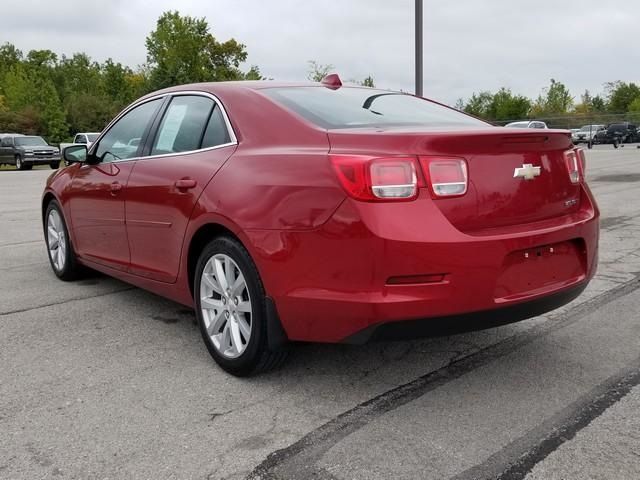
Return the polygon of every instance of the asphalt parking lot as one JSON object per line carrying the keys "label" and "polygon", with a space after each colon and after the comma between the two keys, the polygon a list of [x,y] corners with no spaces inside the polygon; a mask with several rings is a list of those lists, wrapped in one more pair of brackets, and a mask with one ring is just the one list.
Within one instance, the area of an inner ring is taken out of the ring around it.
{"label": "asphalt parking lot", "polygon": [[640,479],[640,150],[633,146],[617,149],[601,145],[588,152],[588,178],[603,212],[599,275],[579,299],[558,311],[513,325],[457,336],[361,346],[297,345],[284,369],[255,378],[238,379],[225,374],[210,359],[188,309],[99,274],[73,284],[57,281],[48,264],[40,224],[40,194],[49,170],[0,173],[0,478],[159,479],[449,479]]}

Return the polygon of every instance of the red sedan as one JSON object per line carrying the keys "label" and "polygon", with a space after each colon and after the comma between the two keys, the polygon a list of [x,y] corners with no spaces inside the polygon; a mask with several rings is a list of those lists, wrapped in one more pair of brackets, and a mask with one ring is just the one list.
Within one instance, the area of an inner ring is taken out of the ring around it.
{"label": "red sedan", "polygon": [[115,118],[88,151],[85,146],[71,146],[63,152],[69,166],[54,173],[47,182],[42,202],[44,230],[52,269],[63,280],[75,279],[83,267],[94,269],[195,308],[204,342],[215,361],[232,374],[246,375],[271,368],[283,361],[288,341],[363,343],[370,340],[417,336],[434,331],[434,327],[477,328],[520,320],[557,308],[578,296],[596,272],[600,214],[584,178],[584,152],[572,145],[569,131],[506,129],[493,126],[442,105],[404,93],[342,86],[335,76],[320,84],[285,84],[273,82],[245,82],[188,85],[157,92],[140,99]]}

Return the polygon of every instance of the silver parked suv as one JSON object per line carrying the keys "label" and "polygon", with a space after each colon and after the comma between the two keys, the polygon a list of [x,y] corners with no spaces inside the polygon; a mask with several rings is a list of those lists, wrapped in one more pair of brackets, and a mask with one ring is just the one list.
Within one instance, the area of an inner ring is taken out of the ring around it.
{"label": "silver parked suv", "polygon": [[573,143],[577,145],[581,143],[587,144],[592,143],[595,139],[597,133],[603,130],[606,130],[606,125],[594,124],[592,125],[586,125],[574,133],[573,132],[572,137]]}

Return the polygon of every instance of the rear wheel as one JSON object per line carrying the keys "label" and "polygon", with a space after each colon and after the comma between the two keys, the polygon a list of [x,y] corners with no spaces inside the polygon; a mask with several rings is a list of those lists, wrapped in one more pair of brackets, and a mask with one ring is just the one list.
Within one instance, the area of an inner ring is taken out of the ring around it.
{"label": "rear wheel", "polygon": [[48,204],[44,219],[45,237],[47,245],[48,256],[53,270],[57,277],[65,281],[75,280],[79,275],[81,271],[81,266],[77,263],[77,258],[73,249],[66,224],[60,207],[57,201],[53,200]]}
{"label": "rear wheel", "polygon": [[270,370],[280,365],[286,358],[286,351],[272,351],[267,347],[266,294],[257,270],[249,254],[239,242],[227,237],[220,237],[210,242],[204,249],[199,258],[196,269],[194,283],[194,300],[197,318],[203,339],[211,356],[226,371],[237,376],[246,376]]}

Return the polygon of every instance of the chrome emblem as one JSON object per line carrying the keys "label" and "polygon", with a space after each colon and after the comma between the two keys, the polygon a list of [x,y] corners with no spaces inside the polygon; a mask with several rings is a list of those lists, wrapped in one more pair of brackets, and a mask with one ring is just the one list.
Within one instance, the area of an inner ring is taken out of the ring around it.
{"label": "chrome emblem", "polygon": [[514,178],[522,177],[526,180],[532,180],[541,174],[541,167],[535,167],[531,164],[523,164],[522,168],[515,168],[514,173]]}

